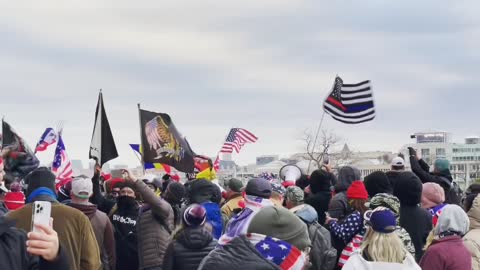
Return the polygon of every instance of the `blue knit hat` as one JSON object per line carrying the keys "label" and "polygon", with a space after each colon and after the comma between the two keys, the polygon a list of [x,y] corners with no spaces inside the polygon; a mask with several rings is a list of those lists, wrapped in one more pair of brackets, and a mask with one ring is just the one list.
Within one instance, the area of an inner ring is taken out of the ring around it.
{"label": "blue knit hat", "polygon": [[435,159],[434,167],[438,172],[442,172],[448,170],[450,167],[450,162],[446,159],[437,159],[436,161]]}

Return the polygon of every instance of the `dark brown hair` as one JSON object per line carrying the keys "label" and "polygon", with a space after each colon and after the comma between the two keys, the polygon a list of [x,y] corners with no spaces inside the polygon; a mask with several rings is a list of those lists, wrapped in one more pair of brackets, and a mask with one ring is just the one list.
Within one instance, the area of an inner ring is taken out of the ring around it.
{"label": "dark brown hair", "polygon": [[365,205],[367,201],[368,200],[360,199],[350,199],[349,202],[350,206],[354,209],[353,210],[359,211],[363,217],[364,214],[368,209]]}

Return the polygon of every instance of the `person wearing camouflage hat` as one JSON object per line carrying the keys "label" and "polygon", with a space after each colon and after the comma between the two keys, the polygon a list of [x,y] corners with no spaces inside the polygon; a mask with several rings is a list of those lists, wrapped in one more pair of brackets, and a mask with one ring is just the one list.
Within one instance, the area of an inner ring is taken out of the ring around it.
{"label": "person wearing camouflage hat", "polygon": [[283,207],[284,199],[285,199],[286,189],[280,184],[272,182],[271,184],[272,188],[272,192],[270,200],[272,201],[274,205],[279,207]]}
{"label": "person wearing camouflage hat", "polygon": [[287,209],[291,209],[297,206],[304,204],[304,191],[298,187],[296,186],[291,186],[287,188],[286,195],[286,205]]}
{"label": "person wearing camouflage hat", "polygon": [[396,228],[396,232],[399,237],[403,242],[406,249],[411,255],[415,256],[415,248],[408,232],[404,228],[400,226],[400,202],[398,198],[390,194],[384,193],[380,193],[371,198],[369,205],[369,209],[373,210],[379,207],[384,207],[392,211],[396,218],[397,227]]}

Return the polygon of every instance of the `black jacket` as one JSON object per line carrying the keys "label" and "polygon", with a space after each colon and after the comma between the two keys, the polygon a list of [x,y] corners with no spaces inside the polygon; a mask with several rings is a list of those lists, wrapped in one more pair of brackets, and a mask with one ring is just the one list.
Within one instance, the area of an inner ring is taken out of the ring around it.
{"label": "black jacket", "polygon": [[197,269],[201,262],[217,245],[217,241],[213,239],[212,234],[204,229],[203,227],[198,227],[196,228],[185,228],[177,237],[176,241],[172,242],[167,249],[164,260],[163,270],[197,270]]}
{"label": "black jacket", "polygon": [[441,173],[437,173],[433,174],[429,172],[430,167],[422,159],[418,160],[415,156],[411,155],[410,160],[412,170],[420,179],[424,183],[431,182],[439,184],[443,188],[445,192],[445,203],[450,204],[455,204],[460,205],[462,199],[456,193],[452,186],[453,179],[449,170],[446,170]]}
{"label": "black jacket", "polygon": [[403,171],[397,171],[394,170],[386,172],[386,174],[388,178],[393,189],[393,192],[395,192],[395,186],[399,179],[402,172],[405,172]]}
{"label": "black jacket", "polygon": [[138,218],[140,213],[139,206],[126,209],[122,209],[120,208],[115,211],[111,217],[111,222],[114,229],[114,233],[116,249],[116,269],[119,270],[138,269],[139,264],[138,251],[138,240],[136,231],[136,227],[138,223]]}
{"label": "black jacket", "polygon": [[430,213],[423,209],[418,206],[408,206],[402,205],[400,208],[400,226],[404,228],[409,234],[411,238],[413,244],[415,248],[415,257],[417,262],[419,262],[424,253],[423,249],[425,245],[428,235],[432,229],[432,217]]}
{"label": "black jacket", "polygon": [[97,205],[98,210],[102,211],[103,212],[108,215],[109,215],[116,202],[108,199],[103,196],[101,192],[99,180],[100,179],[100,175],[99,174],[95,174],[92,179],[93,189],[93,194],[90,200],[91,203]]}
{"label": "black jacket", "polygon": [[56,261],[52,262],[45,261],[44,259],[37,256],[30,255],[26,250],[27,234],[23,231],[13,227],[13,222],[10,222],[1,216],[0,221],[0,269],[17,270],[68,270],[69,264],[66,253],[60,248],[60,253]]}
{"label": "black jacket", "polygon": [[318,223],[322,225],[325,223],[326,215],[325,213],[328,211],[329,204],[332,197],[331,192],[329,191],[323,191],[309,196],[305,201],[305,203],[312,206],[316,211],[318,215]]}
{"label": "black jacket", "polygon": [[235,238],[229,243],[221,248],[218,248],[214,250],[203,260],[198,269],[199,270],[280,270],[280,267],[271,262],[264,259],[260,253],[255,248],[245,236],[240,236]]}

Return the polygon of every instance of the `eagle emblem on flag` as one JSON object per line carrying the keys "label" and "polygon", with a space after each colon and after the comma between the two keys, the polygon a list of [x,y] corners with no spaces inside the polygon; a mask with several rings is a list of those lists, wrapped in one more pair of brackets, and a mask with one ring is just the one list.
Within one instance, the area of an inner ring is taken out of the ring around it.
{"label": "eagle emblem on flag", "polygon": [[165,157],[174,159],[178,161],[182,159],[184,151],[180,144],[176,139],[174,135],[170,130],[169,126],[161,116],[157,116],[145,124],[145,132],[150,149],[153,149],[157,154],[158,159]]}

